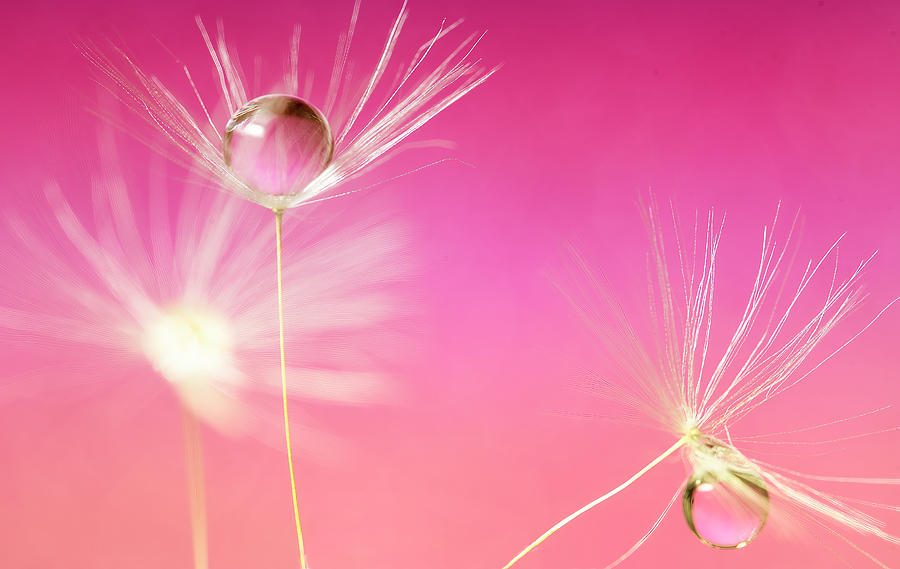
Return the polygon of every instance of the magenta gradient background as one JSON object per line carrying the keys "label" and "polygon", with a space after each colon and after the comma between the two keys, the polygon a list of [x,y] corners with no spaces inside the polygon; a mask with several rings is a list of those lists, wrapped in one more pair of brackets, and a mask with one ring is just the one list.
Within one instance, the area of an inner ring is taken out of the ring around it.
{"label": "magenta gradient background", "polygon": [[[313,569],[497,569],[548,525],[617,484],[672,443],[666,436],[647,428],[563,417],[551,411],[603,411],[604,404],[570,388],[585,366],[597,363],[595,342],[550,281],[568,265],[564,244],[571,242],[629,298],[644,286],[645,238],[635,201],[650,187],[663,199],[673,197],[684,214],[712,206],[729,211],[720,283],[726,329],[753,278],[762,227],[782,199],[787,212],[803,209],[802,255],[815,255],[844,231],[850,232],[840,254],[846,266],[877,248],[881,252],[865,279],[872,299],[841,333],[845,335],[900,292],[900,7],[892,2],[511,2],[413,0],[403,55],[445,18],[466,17],[468,27],[490,29],[479,51],[487,63],[504,62],[499,74],[416,135],[456,141],[450,155],[477,166],[440,165],[354,198],[356,212],[388,210],[414,224],[424,303],[420,346],[398,379],[407,396],[401,405],[363,410],[319,409],[316,418],[347,441],[350,451],[338,461],[298,458],[306,545]],[[0,390],[0,567],[135,568],[189,567],[191,561],[179,419],[172,395],[146,377],[80,388],[60,377],[57,385],[25,399]],[[57,178],[74,201],[87,194],[87,179],[96,166],[97,119],[85,110],[101,101],[87,65],[72,47],[77,39],[119,35],[147,67],[170,79],[181,79],[171,59],[151,38],[154,34],[191,66],[203,89],[214,87],[193,15],[223,19],[229,37],[244,55],[269,55],[277,72],[294,22],[302,22],[304,60],[322,74],[328,71],[338,33],[348,22],[351,2],[162,1],[151,4],[21,2],[7,8],[0,61],[3,82],[2,207],[29,207],[46,178]],[[297,567],[284,454],[252,440],[231,440],[206,432],[211,568]],[[734,427],[740,433],[787,430],[900,403],[900,309],[895,308],[844,353],[806,382]],[[573,524],[521,562],[522,569],[584,569],[604,567],[637,540],[684,478],[684,466],[672,459],[622,495]],[[835,552],[777,520],[747,549],[723,553],[699,544],[675,510],[626,567],[843,567],[836,550],[862,567],[870,565],[832,536],[822,538]],[[900,476],[899,436],[890,433],[813,449],[780,448],[759,458],[818,474]],[[400,3],[369,0],[361,9],[359,46],[378,46]],[[822,437],[877,430],[900,423],[900,411],[892,410],[822,433]],[[9,373],[34,368],[34,353],[0,345],[0,357]],[[900,504],[898,487],[844,489],[820,486],[873,500]],[[149,167],[145,148],[125,144],[123,167],[139,178]],[[448,151],[408,153],[373,179],[415,167]],[[899,548],[860,538],[859,542],[892,567],[900,562]],[[180,174],[169,168],[170,187],[177,191]],[[898,514],[886,513],[896,534]]]}

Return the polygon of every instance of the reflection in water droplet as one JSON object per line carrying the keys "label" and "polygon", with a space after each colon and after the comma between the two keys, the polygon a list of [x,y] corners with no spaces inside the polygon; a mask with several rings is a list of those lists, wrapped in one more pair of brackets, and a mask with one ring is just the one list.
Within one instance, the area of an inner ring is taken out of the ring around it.
{"label": "reflection in water droplet", "polygon": [[233,115],[226,126],[223,141],[223,150],[225,162],[239,178],[254,190],[272,195],[289,195],[301,192],[330,163],[333,152],[333,138],[327,122],[323,115],[311,105],[298,98],[285,95],[266,95],[250,101]]}
{"label": "reflection in water droplet", "polygon": [[755,469],[738,452],[707,438],[705,442],[694,451],[702,457],[695,465],[695,471],[688,481],[683,497],[683,509],[688,526],[701,541],[713,547],[728,549],[744,547],[757,536],[765,524],[769,513],[769,495],[765,482]]}

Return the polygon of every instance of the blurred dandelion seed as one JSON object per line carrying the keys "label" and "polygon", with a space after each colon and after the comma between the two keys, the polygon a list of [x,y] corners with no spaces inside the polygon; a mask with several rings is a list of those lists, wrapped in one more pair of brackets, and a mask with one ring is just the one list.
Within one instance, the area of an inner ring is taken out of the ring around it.
{"label": "blurred dandelion seed", "polygon": [[300,28],[296,27],[291,42],[289,71],[278,89],[287,93],[263,93],[250,100],[237,54],[226,44],[221,27],[215,44],[200,19],[196,20],[218,75],[222,98],[230,116],[223,134],[219,131],[186,66],[183,72],[204,116],[199,121],[163,82],[142,70],[122,49],[113,47],[120,60],[118,64],[94,46],[86,46],[83,53],[112,82],[111,90],[125,104],[168,138],[187,160],[187,165],[214,185],[272,210],[275,214],[276,250],[276,277],[278,296],[279,343],[283,374],[285,436],[301,569],[307,567],[302,535],[292,455],[286,391],[281,237],[284,210],[313,202],[336,187],[359,176],[390,155],[411,134],[497,71],[482,67],[479,60],[470,59],[483,34],[471,34],[432,67],[428,67],[437,43],[462,23],[443,24],[431,39],[420,46],[407,66],[399,65],[392,85],[383,84],[408,14],[405,1],[391,28],[377,62],[361,90],[354,90],[349,84],[349,55],[361,5],[355,2],[348,31],[340,38],[329,85],[319,108],[307,101],[310,84],[301,86],[299,63]]}
{"label": "blurred dandelion seed", "polygon": [[[895,510],[896,506],[854,500],[825,493],[787,475],[848,483],[900,484],[900,479],[833,477],[812,477],[748,458],[736,446],[728,429],[756,408],[806,378],[877,321],[899,299],[895,299],[844,342],[820,355],[812,356],[831,332],[864,298],[859,280],[874,255],[861,261],[848,277],[840,279],[837,258],[838,239],[819,260],[807,263],[794,292],[781,299],[788,281],[786,256],[794,224],[781,245],[776,239],[780,204],[771,227],[764,227],[758,270],[743,314],[718,361],[709,353],[714,342],[712,320],[718,252],[725,222],[709,211],[705,228],[695,221],[693,242],[680,240],[678,219],[673,209],[674,254],[665,247],[658,205],[652,195],[642,209],[651,244],[649,259],[651,314],[658,329],[649,343],[643,341],[621,305],[581,258],[575,255],[579,276],[574,294],[563,290],[601,341],[604,351],[612,356],[620,377],[614,381],[598,380],[592,385],[600,395],[635,411],[678,439],[674,444],[622,484],[561,520],[521,551],[503,569],[508,569],[550,536],[581,515],[619,493],[676,452],[683,452],[691,474],[648,531],[607,569],[619,565],[645,543],[681,496],[687,526],[705,544],[722,549],[744,548],[764,529],[770,513],[770,495],[778,495],[780,506],[790,506],[805,520],[835,535],[880,567],[888,567],[840,532],[842,528],[900,545],[900,538],[884,530],[886,524],[853,504]],[[811,283],[830,257],[834,264],[823,303],[805,316],[799,315],[809,300]],[[867,415],[874,411],[792,432],[814,429]]]}
{"label": "blurred dandelion seed", "polygon": [[[42,338],[58,352],[83,352],[82,345],[98,348],[106,355],[93,359],[86,373],[97,378],[119,378],[128,365],[148,364],[173,390],[181,404],[196,568],[207,567],[203,466],[198,419],[227,434],[268,431],[253,424],[266,416],[265,394],[298,397],[330,404],[360,404],[385,402],[392,396],[385,375],[373,367],[372,355],[379,353],[377,336],[390,334],[390,323],[402,317],[392,296],[408,275],[403,252],[404,230],[395,222],[377,221],[357,222],[323,237],[323,226],[309,233],[287,257],[292,263],[286,274],[299,288],[285,293],[279,307],[296,323],[285,341],[302,352],[295,367],[280,369],[271,357],[276,337],[270,325],[276,294],[257,274],[272,271],[271,237],[258,231],[268,216],[247,204],[220,194],[184,194],[174,223],[163,195],[150,200],[148,218],[137,215],[112,147],[104,147],[104,174],[93,181],[92,218],[78,214],[55,183],[45,188],[51,224],[38,225],[11,211],[6,216],[12,247],[4,252],[3,265],[25,267],[9,274],[22,276],[17,286],[8,279],[0,308],[0,325],[5,340]],[[334,442],[305,427],[305,446],[323,455]],[[309,226],[328,225],[311,214]],[[257,236],[248,239],[244,232],[249,229]]]}

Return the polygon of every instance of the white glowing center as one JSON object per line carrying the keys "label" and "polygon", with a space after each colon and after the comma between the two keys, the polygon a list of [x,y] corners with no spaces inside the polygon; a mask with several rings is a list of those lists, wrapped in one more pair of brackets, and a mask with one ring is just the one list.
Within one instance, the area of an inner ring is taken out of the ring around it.
{"label": "white glowing center", "polygon": [[175,383],[212,381],[229,378],[235,373],[234,359],[234,335],[227,321],[222,315],[215,312],[190,306],[176,305],[162,311],[145,327],[142,344],[143,352],[155,369],[169,381]]}

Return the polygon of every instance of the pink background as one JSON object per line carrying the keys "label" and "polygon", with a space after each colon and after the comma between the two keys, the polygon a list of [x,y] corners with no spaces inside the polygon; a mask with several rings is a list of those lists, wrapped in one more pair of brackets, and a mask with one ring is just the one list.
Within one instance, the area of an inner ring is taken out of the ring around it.
{"label": "pink background", "polygon": [[[500,73],[416,135],[454,140],[455,150],[409,153],[374,176],[375,181],[448,154],[477,167],[442,164],[354,198],[359,212],[389,210],[413,223],[424,299],[421,346],[397,381],[406,392],[403,404],[363,410],[316,409],[316,418],[344,439],[351,451],[335,462],[299,457],[302,512],[308,551],[313,569],[498,568],[551,523],[614,486],[671,444],[669,436],[639,426],[565,417],[555,411],[603,411],[604,403],[570,389],[585,366],[596,364],[594,341],[553,285],[551,275],[567,268],[566,243],[571,242],[625,294],[644,286],[646,240],[635,202],[649,187],[688,216],[712,206],[729,211],[720,281],[726,329],[753,278],[762,225],[770,221],[778,200],[805,220],[799,248],[803,257],[819,254],[843,231],[850,232],[840,254],[846,266],[875,249],[881,250],[865,281],[872,298],[840,333],[847,334],[900,292],[900,8],[893,2],[503,2],[413,1],[404,47],[417,46],[445,17],[490,30],[479,51],[487,63],[503,62]],[[66,382],[22,396],[12,388],[13,374],[35,367],[34,352],[0,345],[0,358],[9,374],[0,398],[0,567],[135,568],[188,567],[191,561],[179,419],[173,396],[150,378],[126,378],[97,385]],[[348,22],[351,2],[222,2],[20,3],[6,9],[0,62],[4,136],[0,137],[2,207],[28,208],[46,179],[55,178],[74,197],[95,167],[97,120],[85,110],[103,100],[73,42],[118,35],[150,70],[175,79],[179,72],[153,35],[192,66],[202,86],[213,87],[194,14],[211,24],[220,16],[239,51],[282,59],[294,21],[304,25],[303,54],[321,76],[328,72],[337,35]],[[255,441],[228,439],[206,432],[211,568],[297,567],[284,454]],[[895,308],[845,352],[802,385],[734,427],[747,434],[803,427],[900,402],[900,309]],[[603,568],[637,540],[684,478],[684,465],[672,459],[622,495],[571,525],[520,563],[523,569]],[[842,567],[841,554],[860,567],[869,563],[836,538],[788,534],[781,522],[742,551],[714,551],[691,537],[677,509],[625,567]],[[818,447],[779,447],[760,458],[816,474],[900,476],[896,432]],[[362,6],[359,45],[378,46],[400,4],[373,0]],[[892,409],[822,434],[821,439],[900,424],[900,412]],[[897,505],[900,487],[820,487]],[[860,538],[859,543],[892,567],[900,562],[899,547]],[[139,174],[147,169],[146,149],[128,144],[122,166]],[[886,512],[894,533],[900,531],[896,512]]]}

